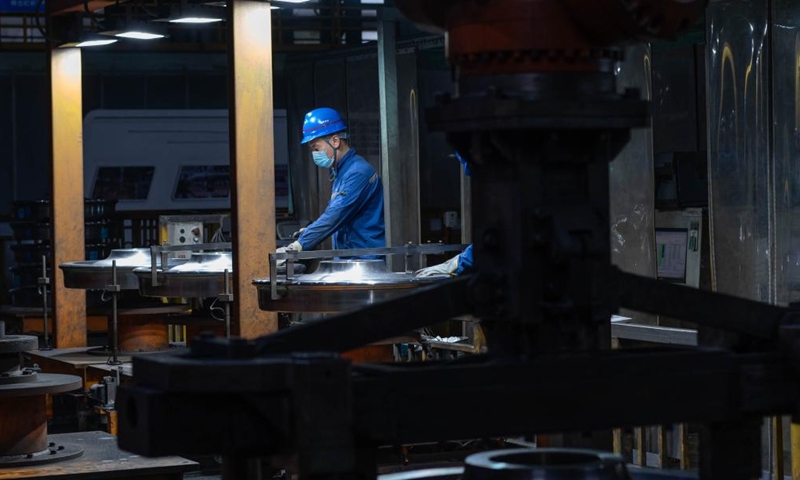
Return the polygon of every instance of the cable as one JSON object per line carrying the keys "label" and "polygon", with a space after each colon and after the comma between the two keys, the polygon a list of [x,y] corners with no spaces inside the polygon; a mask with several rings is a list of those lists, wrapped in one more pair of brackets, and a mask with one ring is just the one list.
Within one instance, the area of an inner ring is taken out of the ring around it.
{"label": "cable", "polygon": [[95,17],[94,12],[90,11],[89,7],[88,0],[84,0],[83,5],[84,3],[84,10],[88,15],[92,24],[96,27],[102,30],[105,30],[105,28],[101,23],[97,21]]}
{"label": "cable", "polygon": [[37,28],[45,41],[52,40],[48,37],[47,33],[41,25],[40,20],[40,9],[43,3],[43,0],[37,0],[35,12],[35,21]]}
{"label": "cable", "polygon": [[216,297],[209,308],[209,311],[212,317],[216,320],[224,322],[225,321],[224,317],[222,318],[217,317],[214,313],[215,310],[220,311],[224,315],[225,310],[221,307],[215,307],[215,306],[217,302],[217,301]]}

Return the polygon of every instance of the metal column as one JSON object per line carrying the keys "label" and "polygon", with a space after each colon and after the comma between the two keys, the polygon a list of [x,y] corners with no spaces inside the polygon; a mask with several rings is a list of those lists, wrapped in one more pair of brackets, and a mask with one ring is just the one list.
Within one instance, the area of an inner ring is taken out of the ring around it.
{"label": "metal column", "polygon": [[274,151],[271,18],[270,3],[247,0],[229,1],[229,84],[230,162],[234,182],[232,190],[232,213],[234,305],[233,333],[246,338],[254,338],[277,330],[277,319],[274,313],[261,311],[258,306],[257,292],[251,283],[252,279],[269,275],[268,253],[276,249],[274,184]]}
{"label": "metal column", "polygon": [[[381,10],[378,25],[378,62],[380,109],[381,173],[384,186],[384,215],[387,246],[399,246],[404,244],[402,221],[402,166],[398,160],[399,146],[399,126],[396,41],[396,23],[386,16],[385,12]],[[395,266],[390,262],[390,267],[395,270]]]}
{"label": "metal column", "polygon": [[55,346],[61,348],[86,346],[87,340],[85,291],[64,288],[62,272],[56,267],[61,263],[85,258],[84,215],[84,196],[82,122],[82,71],[81,52],[79,48],[51,49],[50,56],[52,153],[51,157],[52,183],[51,221],[52,270],[54,279],[52,283],[54,319]]}

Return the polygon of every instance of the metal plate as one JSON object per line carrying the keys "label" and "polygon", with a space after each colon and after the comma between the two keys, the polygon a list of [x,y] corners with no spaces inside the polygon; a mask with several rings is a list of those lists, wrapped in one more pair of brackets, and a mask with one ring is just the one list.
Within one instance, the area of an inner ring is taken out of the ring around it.
{"label": "metal plate", "polygon": [[14,469],[20,478],[90,478],[94,480],[129,478],[164,478],[173,473],[179,478],[181,473],[198,469],[198,463],[179,457],[169,457],[149,458],[119,450],[116,437],[104,432],[81,432],[76,433],[50,435],[48,439],[58,445],[75,444],[82,448],[84,452],[82,456],[53,465],[32,466]]}
{"label": "metal plate", "polygon": [[[384,260],[362,259],[348,259],[346,260],[331,260],[321,261],[316,271],[309,274],[299,275],[284,283],[291,285],[314,286],[362,287],[369,285],[396,285],[410,283],[424,283],[422,279],[417,278],[411,273],[390,272]],[[258,285],[265,281],[257,278],[253,283]]]}
{"label": "metal plate", "polygon": [[437,277],[417,278],[411,273],[391,272],[383,260],[362,259],[322,260],[314,273],[279,279],[277,291],[279,299],[272,299],[270,278],[257,279],[252,282],[258,290],[260,308],[265,311],[330,313],[350,311],[399,296],[415,288],[445,279],[450,277]]}
{"label": "metal plate", "polygon": [[282,285],[278,287],[279,299],[273,300],[269,283],[257,283],[259,306],[262,310],[280,312],[296,312],[329,313],[353,311],[366,306],[400,296],[425,284],[421,283],[407,283],[388,285],[354,285],[346,286]]}
{"label": "metal plate", "polygon": [[11,455],[0,455],[0,468],[14,468],[46,464],[68,460],[80,457],[83,453],[83,448],[75,444],[50,442],[48,448],[40,452],[31,454]]}
{"label": "metal plate", "polygon": [[[770,73],[770,45],[767,2],[755,2],[743,0],[725,0],[709,2],[706,21],[707,53],[707,92],[714,92],[708,96],[708,140],[710,224],[713,238],[711,255],[716,291],[743,298],[773,303],[771,264],[777,256],[771,238],[774,221],[771,217],[775,200],[770,198],[773,182],[785,180],[774,173],[771,165],[771,148],[770,87],[773,83]],[[794,118],[794,95],[774,98],[791,109],[790,118]],[[794,66],[791,66],[791,91],[794,92]],[[778,183],[782,196],[784,183]],[[784,149],[777,151],[782,159]],[[793,131],[788,138],[794,142]]]}
{"label": "metal plate", "polygon": [[38,374],[38,379],[34,382],[17,383],[6,385],[0,385],[0,397],[34,396],[37,395],[61,393],[78,389],[82,387],[82,380],[79,376],[59,374]]}
{"label": "metal plate", "polygon": [[0,354],[16,353],[38,349],[38,340],[36,336],[20,335],[5,335],[0,337]]}
{"label": "metal plate", "polygon": [[[64,284],[66,288],[97,290],[105,290],[112,282],[112,263],[116,260],[117,282],[122,290],[134,290],[139,288],[138,279],[133,273],[134,269],[140,267],[149,267],[151,263],[151,254],[149,249],[140,248],[138,249],[113,249],[107,258],[95,261],[80,261],[64,263],[59,265],[64,275]],[[160,266],[160,256],[157,256],[156,264]],[[170,261],[179,264],[179,260],[171,259]]]}
{"label": "metal plate", "polygon": [[205,298],[214,297],[225,292],[224,271],[229,271],[229,291],[233,292],[233,284],[232,279],[233,265],[231,252],[202,252],[193,253],[190,260],[181,264],[170,267],[167,271],[158,271],[158,285],[152,285],[152,270],[148,267],[134,269],[134,275],[136,276],[140,295],[151,297],[172,297]]}

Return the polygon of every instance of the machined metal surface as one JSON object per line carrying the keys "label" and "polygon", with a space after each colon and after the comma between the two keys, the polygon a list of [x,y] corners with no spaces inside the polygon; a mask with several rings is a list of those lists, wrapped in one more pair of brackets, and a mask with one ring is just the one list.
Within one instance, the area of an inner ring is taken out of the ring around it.
{"label": "machined metal surface", "polygon": [[21,478],[49,478],[59,479],[90,478],[98,480],[108,479],[141,478],[182,478],[182,474],[199,468],[197,463],[180,457],[147,458],[120,450],[115,437],[105,432],[95,431],[50,435],[49,440],[55,447],[72,445],[83,450],[82,456],[53,465],[32,465],[28,466],[14,465],[14,469],[2,473],[13,472]]}
{"label": "machined metal surface", "polygon": [[48,447],[40,451],[33,453],[13,455],[0,455],[0,469],[7,469],[25,467],[37,466],[74,459],[80,457],[84,452],[82,447],[76,444],[66,443],[49,442]]}
{"label": "machined metal surface", "polygon": [[138,282],[139,293],[144,296],[153,297],[175,297],[202,298],[215,297],[225,291],[225,270],[233,274],[233,264],[231,252],[200,252],[193,253],[190,259],[186,262],[158,272],[158,285],[153,285],[150,267],[140,267],[133,270]]}
{"label": "machined metal surface", "polygon": [[296,276],[278,281],[278,298],[273,298],[270,278],[257,279],[252,282],[258,290],[259,305],[263,310],[285,312],[345,312],[397,297],[415,288],[433,283],[448,277],[417,278],[411,273],[390,271],[383,260],[366,259],[322,260],[317,270],[313,273]]}
{"label": "machined metal surface", "polygon": [[17,353],[32,350],[38,349],[38,340],[36,336],[22,335],[3,335],[3,331],[0,331],[0,355]]}
{"label": "machined metal surface", "polygon": [[80,377],[72,375],[56,374],[46,374],[40,373],[36,375],[36,381],[30,382],[18,382],[6,384],[0,383],[0,397],[23,396],[30,396],[62,393],[78,389],[82,387],[82,381]]}
{"label": "machined metal surface", "polygon": [[573,449],[510,449],[504,450],[483,452],[471,455],[466,459],[463,480],[628,480],[629,476],[623,459],[619,456],[603,452]]}
{"label": "machined metal surface", "polygon": [[[149,266],[151,262],[150,249],[142,248],[134,249],[113,249],[107,258],[94,261],[78,261],[63,263],[58,267],[63,271],[64,284],[66,288],[106,290],[111,283],[112,279],[112,262],[116,262],[117,276],[117,283],[122,290],[134,290],[139,288],[138,278],[133,272],[135,268]],[[157,257],[156,265],[160,267],[161,258]],[[177,264],[178,260],[171,260]]]}

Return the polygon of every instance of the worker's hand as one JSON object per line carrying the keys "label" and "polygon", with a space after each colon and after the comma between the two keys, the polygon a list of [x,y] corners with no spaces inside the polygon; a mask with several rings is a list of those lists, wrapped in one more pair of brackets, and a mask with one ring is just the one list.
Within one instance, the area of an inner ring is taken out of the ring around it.
{"label": "worker's hand", "polygon": [[419,277],[450,276],[454,276],[457,269],[460,255],[458,255],[443,263],[421,269],[415,272],[415,276]]}
{"label": "worker's hand", "polygon": [[300,228],[300,229],[292,234],[292,238],[294,239],[298,239],[305,229],[306,228]]}
{"label": "worker's hand", "polygon": [[[303,249],[302,245],[296,241],[285,247],[280,247],[276,249],[276,253],[299,252],[301,252]],[[285,259],[279,259],[276,263],[278,267],[285,265],[286,261]]]}

